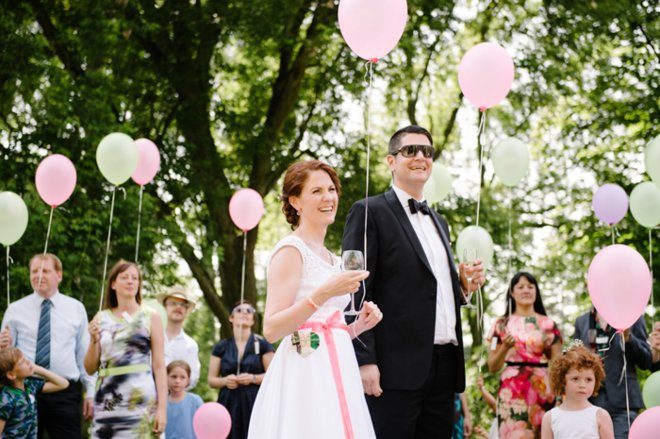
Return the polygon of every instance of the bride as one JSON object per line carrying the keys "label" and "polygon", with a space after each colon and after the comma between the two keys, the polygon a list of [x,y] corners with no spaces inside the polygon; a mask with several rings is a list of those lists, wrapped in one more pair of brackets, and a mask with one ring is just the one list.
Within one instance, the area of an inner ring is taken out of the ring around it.
{"label": "bride", "polygon": [[350,293],[357,291],[361,281],[368,277],[368,271],[341,271],[339,259],[323,245],[328,226],[335,221],[341,185],[333,168],[317,159],[295,163],[289,167],[284,179],[282,199],[284,215],[294,231],[276,245],[269,261],[264,329],[264,336],[271,342],[282,339],[258,393],[251,419],[248,436],[253,439],[274,438],[298,439],[375,438],[351,339],[372,328],[383,318],[376,304],[365,302],[355,322],[347,326],[342,313],[350,300]]}

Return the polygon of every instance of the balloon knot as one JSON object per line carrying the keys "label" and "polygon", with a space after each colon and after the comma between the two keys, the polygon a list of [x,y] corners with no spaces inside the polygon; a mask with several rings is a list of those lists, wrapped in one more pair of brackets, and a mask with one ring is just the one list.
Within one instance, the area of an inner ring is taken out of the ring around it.
{"label": "balloon knot", "polygon": [[479,107],[479,111],[484,112],[486,112],[487,108],[485,107]]}
{"label": "balloon knot", "polygon": [[371,58],[369,61],[375,64],[376,63],[378,63],[379,59],[374,57],[375,58]]}
{"label": "balloon knot", "polygon": [[624,330],[622,329],[618,329],[617,328],[616,333],[621,334],[625,333],[624,332]]}

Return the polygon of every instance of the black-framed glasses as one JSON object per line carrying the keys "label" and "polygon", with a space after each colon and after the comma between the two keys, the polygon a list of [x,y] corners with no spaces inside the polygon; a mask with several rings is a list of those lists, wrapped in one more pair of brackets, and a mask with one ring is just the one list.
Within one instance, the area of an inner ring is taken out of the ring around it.
{"label": "black-framed glasses", "polygon": [[420,150],[425,158],[432,158],[434,154],[434,150],[431,145],[417,144],[412,144],[410,145],[405,145],[401,147],[396,151],[390,154],[394,156],[400,153],[403,157],[410,158],[415,157]]}

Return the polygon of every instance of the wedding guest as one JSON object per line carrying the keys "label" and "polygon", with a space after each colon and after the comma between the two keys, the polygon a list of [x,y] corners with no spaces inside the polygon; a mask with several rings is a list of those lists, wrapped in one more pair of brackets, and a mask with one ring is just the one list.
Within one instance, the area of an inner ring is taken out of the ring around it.
{"label": "wedding guest", "polygon": [[236,303],[229,318],[233,329],[233,337],[219,341],[213,348],[208,369],[208,382],[210,387],[221,389],[217,401],[227,408],[231,416],[232,422],[231,439],[246,439],[253,407],[261,383],[272,359],[274,354],[274,347],[261,336],[251,332],[254,325],[255,308],[247,301]]}
{"label": "wedding guest", "polygon": [[193,418],[196,411],[203,403],[202,399],[198,395],[185,391],[190,385],[191,368],[188,363],[182,360],[174,360],[167,365],[168,389],[169,393],[167,407],[167,425],[165,433],[165,438],[182,439],[196,439],[193,427]]}
{"label": "wedding guest", "polygon": [[149,308],[142,307],[141,287],[142,281],[139,269],[135,263],[121,260],[110,270],[105,299],[105,309],[97,314],[89,325],[91,340],[85,359],[85,368],[89,374],[98,371],[99,383],[94,401],[95,405],[91,437],[100,439],[120,437],[149,437],[152,433],[159,434],[165,432],[167,405],[167,381],[163,349],[163,330],[161,320],[157,313]]}
{"label": "wedding guest", "polygon": [[[54,438],[82,436],[82,419],[90,420],[93,413],[93,399],[96,378],[85,375],[83,361],[89,342],[87,328],[88,320],[85,308],[81,302],[60,292],[59,287],[63,278],[63,269],[61,261],[56,255],[50,253],[34,254],[29,263],[31,284],[33,293],[9,305],[3,317],[0,335],[0,350],[13,345],[21,350],[28,360],[68,380],[70,385],[58,392],[48,393],[41,392],[37,395],[38,437],[43,438],[45,433]],[[85,396],[83,400],[83,386]]]}
{"label": "wedding guest", "polygon": [[562,338],[555,322],[546,314],[537,280],[528,272],[518,272],[511,280],[507,295],[507,310],[505,315],[497,320],[488,337],[491,344],[488,361],[489,370],[494,373],[500,371],[500,382],[497,411],[498,415],[499,437],[504,439],[513,436],[540,438],[543,415],[554,406],[555,396],[549,384],[548,375],[548,362],[561,354]]}

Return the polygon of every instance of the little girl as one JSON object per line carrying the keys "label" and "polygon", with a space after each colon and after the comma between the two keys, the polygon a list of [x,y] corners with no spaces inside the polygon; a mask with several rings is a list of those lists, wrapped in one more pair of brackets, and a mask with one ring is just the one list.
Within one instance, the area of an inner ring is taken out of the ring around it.
{"label": "little girl", "polygon": [[180,360],[171,361],[167,366],[167,373],[169,393],[167,407],[167,420],[165,438],[190,439],[196,439],[193,429],[193,417],[198,408],[204,403],[198,395],[186,391],[190,381],[191,368],[187,362]]}
{"label": "little girl", "polygon": [[566,439],[570,438],[595,439],[614,439],[613,425],[609,414],[604,410],[591,404],[588,399],[597,393],[605,376],[604,370],[600,358],[585,348],[579,340],[572,343],[563,354],[551,362],[549,370],[551,388],[556,395],[563,395],[563,403],[545,414],[542,421],[542,439]]}
{"label": "little girl", "polygon": [[[69,384],[67,380],[54,373],[36,365],[26,358],[20,350],[14,347],[8,347],[0,351],[0,411],[0,437],[6,438],[37,439],[37,420],[36,395],[40,392],[47,393],[56,392],[66,389]],[[34,374],[38,375],[46,380],[31,378]]]}

